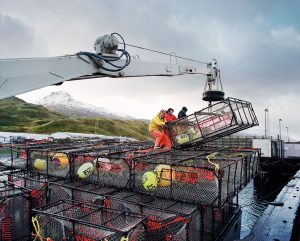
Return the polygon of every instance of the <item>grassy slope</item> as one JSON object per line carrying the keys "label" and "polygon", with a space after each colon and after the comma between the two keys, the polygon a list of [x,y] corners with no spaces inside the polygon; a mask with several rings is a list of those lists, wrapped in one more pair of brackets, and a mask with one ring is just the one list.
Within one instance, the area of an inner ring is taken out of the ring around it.
{"label": "grassy slope", "polygon": [[0,131],[18,132],[41,133],[50,134],[54,132],[69,132],[92,133],[102,134],[106,135],[125,136],[136,138],[140,140],[150,140],[150,137],[148,133],[148,123],[143,121],[135,120],[127,121],[115,119],[93,118],[94,119],[83,118],[77,119],[64,116],[38,105],[31,104],[15,97],[11,97],[0,101]]}

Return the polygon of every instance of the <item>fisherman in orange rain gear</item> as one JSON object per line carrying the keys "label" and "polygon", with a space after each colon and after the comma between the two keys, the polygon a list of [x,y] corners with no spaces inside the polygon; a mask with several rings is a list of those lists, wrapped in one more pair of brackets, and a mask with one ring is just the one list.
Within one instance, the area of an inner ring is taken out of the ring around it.
{"label": "fisherman in orange rain gear", "polygon": [[[173,113],[174,113],[174,109],[172,108],[170,108],[166,111],[165,116],[165,121],[169,123],[170,122],[172,122],[178,119],[176,117]],[[171,137],[171,130],[167,128],[165,128],[164,132],[170,139]],[[174,130],[173,131],[174,133]]]}
{"label": "fisherman in orange rain gear", "polygon": [[153,117],[154,118],[150,121],[149,128],[149,132],[155,139],[155,144],[154,149],[159,149],[164,147],[167,148],[171,148],[172,146],[172,144],[169,137],[165,134],[163,129],[166,123],[165,118],[165,110],[161,110],[157,115]]}
{"label": "fisherman in orange rain gear", "polygon": [[170,108],[166,111],[165,116],[166,123],[167,122],[171,122],[177,120],[176,116],[172,113],[174,113],[174,109]]}

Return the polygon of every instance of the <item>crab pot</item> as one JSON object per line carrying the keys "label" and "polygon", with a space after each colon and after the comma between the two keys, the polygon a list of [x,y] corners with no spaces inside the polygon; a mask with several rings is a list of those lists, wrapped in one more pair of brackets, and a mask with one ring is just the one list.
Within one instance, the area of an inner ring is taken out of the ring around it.
{"label": "crab pot", "polygon": [[[122,210],[126,212],[133,212],[142,214],[147,217],[150,221],[146,223],[152,227],[149,231],[147,240],[162,240],[167,235],[182,237],[178,240],[199,240],[195,238],[200,233],[194,233],[190,230],[193,230],[200,225],[196,215],[196,206],[191,204],[181,203],[173,201],[155,198],[153,196],[126,191],[118,191],[118,190],[106,187],[99,187],[99,185],[90,184],[77,182],[57,182],[48,184],[52,195],[57,191],[61,192],[56,197],[67,197],[69,199],[73,198],[81,201],[93,203],[95,205],[109,208]],[[190,239],[183,239],[183,237],[190,237]],[[51,202],[55,199],[50,198]],[[66,196],[65,193],[70,193]],[[147,235],[147,230],[144,234]]]}
{"label": "crab pot", "polygon": [[[145,218],[142,215],[115,209],[107,208],[86,203],[70,200],[61,200],[33,210],[37,215],[37,219],[53,219],[53,218],[63,224],[64,228],[63,234],[60,236],[71,238],[75,240],[84,240],[89,239],[102,241],[103,240],[115,240],[117,241],[128,238],[128,240],[144,240],[144,231],[143,222]],[[55,231],[52,232],[51,222],[49,222],[49,226],[44,225],[40,228],[50,230],[46,235],[50,238],[55,236]]]}
{"label": "crab pot", "polygon": [[6,144],[1,147],[0,148],[0,165],[13,168],[24,169],[26,168],[26,151],[23,145],[11,144]]}
{"label": "crab pot", "polygon": [[233,217],[240,209],[238,205],[230,201],[231,202],[225,202],[220,208],[215,205],[203,206],[199,206],[200,220],[201,218],[200,224],[201,222],[201,239],[198,240],[208,241],[219,240],[217,237],[224,228],[228,225],[229,219]]}
{"label": "crab pot", "polygon": [[234,158],[238,160],[241,159],[243,160],[240,160],[242,167],[241,174],[237,173],[236,178],[237,179],[235,185],[240,185],[240,188],[247,185],[251,180],[253,177],[257,175],[259,171],[259,167],[260,153],[259,149],[253,148],[234,148],[236,149],[232,149],[224,150],[216,155],[216,160],[217,160],[223,157],[226,157],[226,159],[230,159],[236,157]]}
{"label": "crab pot", "polygon": [[243,180],[243,166],[246,161],[246,156],[240,156],[233,152],[225,153],[220,152],[214,154],[213,158],[208,159],[208,155],[200,152],[192,151],[189,158],[187,155],[188,152],[171,151],[163,153],[134,158],[133,175],[132,181],[133,183],[132,190],[150,194],[160,197],[169,198],[176,200],[182,200],[191,203],[196,203],[202,205],[210,205],[218,200],[218,206],[236,194],[239,189],[244,185]]}
{"label": "crab pot", "polygon": [[[248,184],[254,176],[258,174],[259,170],[260,153],[259,149],[253,148],[233,148],[229,149],[215,149],[210,151],[210,154],[213,154],[214,157],[210,160],[213,163],[218,164],[219,161],[235,161],[237,166],[235,175],[230,176],[235,178],[230,182],[234,184],[234,190],[240,189]],[[192,150],[194,151],[186,151],[184,152],[192,153],[199,156],[197,158],[201,157],[203,164],[208,162],[206,152],[205,156],[203,150],[196,150],[198,151]]]}
{"label": "crab pot", "polygon": [[97,183],[101,185],[104,185],[121,188],[129,188],[131,184],[132,166],[131,168],[133,156],[140,156],[145,155],[144,151],[148,149],[150,145],[148,142],[143,144],[139,142],[135,143],[131,143],[124,145],[112,146],[108,146],[99,150],[83,152],[77,152],[72,154],[72,166],[71,177],[76,179],[81,180],[92,183]]}
{"label": "crab pot", "polygon": [[240,136],[230,135],[232,136],[228,136],[217,139],[207,143],[205,145],[211,148],[252,148],[252,137],[246,136]]}
{"label": "crab pot", "polygon": [[24,190],[5,183],[0,183],[0,230],[1,240],[29,240],[30,236],[31,229],[30,218],[30,209],[29,192]]}
{"label": "crab pot", "polygon": [[238,151],[241,151],[246,157],[246,162],[244,163],[243,170],[243,182],[244,186],[248,184],[251,180],[253,178],[258,174],[260,169],[259,168],[260,153],[259,149],[242,149]]}
{"label": "crab pot", "polygon": [[35,172],[52,176],[68,177],[70,172],[70,153],[77,151],[92,150],[98,148],[100,148],[104,145],[111,144],[113,145],[117,143],[118,145],[118,142],[110,140],[110,142],[102,140],[92,140],[76,141],[72,141],[68,140],[57,142],[37,143],[31,144],[26,147],[26,158],[27,156],[26,167],[28,171]]}
{"label": "crab pot", "polygon": [[31,204],[33,208],[43,205],[45,205],[49,200],[48,201],[49,182],[53,182],[59,180],[60,180],[60,178],[54,177],[48,177],[38,174],[28,172],[24,171],[17,171],[19,172],[14,172],[7,174],[7,181],[11,184],[17,187],[25,188],[26,190],[30,191],[30,196]]}
{"label": "crab pot", "polygon": [[180,152],[173,151],[165,153],[160,153],[156,155],[152,155],[134,158],[133,175],[133,185],[132,190],[154,195],[159,197],[175,199],[176,200],[180,200],[192,203],[209,204],[213,202],[218,196],[219,191],[217,175],[214,169],[207,165],[198,165],[197,162],[194,162],[196,157],[192,155],[188,156],[184,155],[183,157]]}
{"label": "crab pot", "polygon": [[174,147],[177,148],[181,148],[193,146],[198,146],[205,143],[240,131],[258,125],[258,121],[253,110],[251,103],[242,100],[231,98],[226,99],[194,113],[182,119],[169,123],[168,128],[169,135]]}
{"label": "crab pot", "polygon": [[28,170],[29,171],[38,174],[40,174],[48,176],[53,176],[65,178],[70,176],[70,159],[67,153],[63,152],[65,151],[55,150],[51,151],[47,149],[33,149],[28,152],[27,164]]}
{"label": "crab pot", "polygon": [[117,190],[116,188],[104,186],[97,184],[86,183],[82,181],[70,180],[60,180],[62,181],[50,182],[49,185],[49,198],[50,202],[53,202],[64,199],[73,199],[82,201],[95,202],[99,200],[99,198],[103,201],[102,197],[111,193]]}
{"label": "crab pot", "polygon": [[[246,162],[246,156],[240,156],[233,153],[219,153],[214,156],[214,158],[208,160],[210,161],[209,166],[212,168],[218,169],[216,176],[218,185],[218,195],[217,200],[218,206],[222,205],[225,201],[229,200],[239,192],[244,185],[243,178],[244,170],[243,168]],[[207,156],[203,156],[201,157],[197,157],[194,162],[198,166],[207,165],[208,161]]]}
{"label": "crab pot", "polygon": [[112,194],[107,197],[105,204],[110,207],[138,213],[145,215],[147,219],[145,223],[145,232],[146,240],[183,240],[181,241],[190,240],[199,240],[200,234],[200,220],[199,213],[197,210],[196,205],[158,198],[146,194],[142,194],[126,191],[120,191]]}
{"label": "crab pot", "polygon": [[118,187],[125,187],[130,185],[130,169],[126,159],[116,156],[113,157],[104,155],[104,157],[93,155],[79,155],[74,157],[72,161],[74,165],[74,170],[72,173],[74,178],[84,181],[92,183],[97,183],[103,185]]}

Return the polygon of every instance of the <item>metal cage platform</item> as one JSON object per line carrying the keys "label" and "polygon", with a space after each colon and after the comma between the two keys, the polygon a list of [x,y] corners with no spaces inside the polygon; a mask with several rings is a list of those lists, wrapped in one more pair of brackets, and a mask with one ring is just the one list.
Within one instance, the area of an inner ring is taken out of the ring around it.
{"label": "metal cage platform", "polygon": [[250,102],[245,101],[233,98],[228,98],[194,113],[186,117],[173,122],[168,123],[167,127],[167,131],[173,144],[174,148],[186,148],[192,146],[197,146],[208,142],[240,131],[257,125],[259,124],[252,106]]}

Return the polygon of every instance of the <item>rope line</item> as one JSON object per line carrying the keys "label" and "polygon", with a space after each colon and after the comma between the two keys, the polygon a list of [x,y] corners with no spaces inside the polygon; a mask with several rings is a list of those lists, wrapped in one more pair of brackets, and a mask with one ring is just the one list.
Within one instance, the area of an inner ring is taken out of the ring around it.
{"label": "rope line", "polygon": [[[142,47],[135,45],[129,44],[125,44],[128,46],[141,49],[144,50],[146,50],[152,52],[158,53],[164,55],[171,56],[175,56],[171,54],[173,53],[168,53],[156,50],[153,50],[148,48]],[[200,63],[206,65],[210,64],[207,62],[200,61],[192,59],[179,56],[176,55],[175,57],[180,59],[187,60],[193,62]]]}
{"label": "rope line", "polygon": [[37,216],[33,216],[32,218],[32,222],[35,232],[36,233],[32,233],[32,236],[36,237],[34,239],[34,241],[38,239],[37,238],[41,241],[45,240],[48,241],[54,241],[51,238],[47,237],[48,238],[43,237],[40,233],[41,232],[40,227],[40,226]]}
{"label": "rope line", "polygon": [[206,156],[206,157],[209,163],[215,166],[215,171],[217,174],[220,168],[220,165],[212,162],[211,159],[212,159],[216,158],[215,153],[213,153]]}

